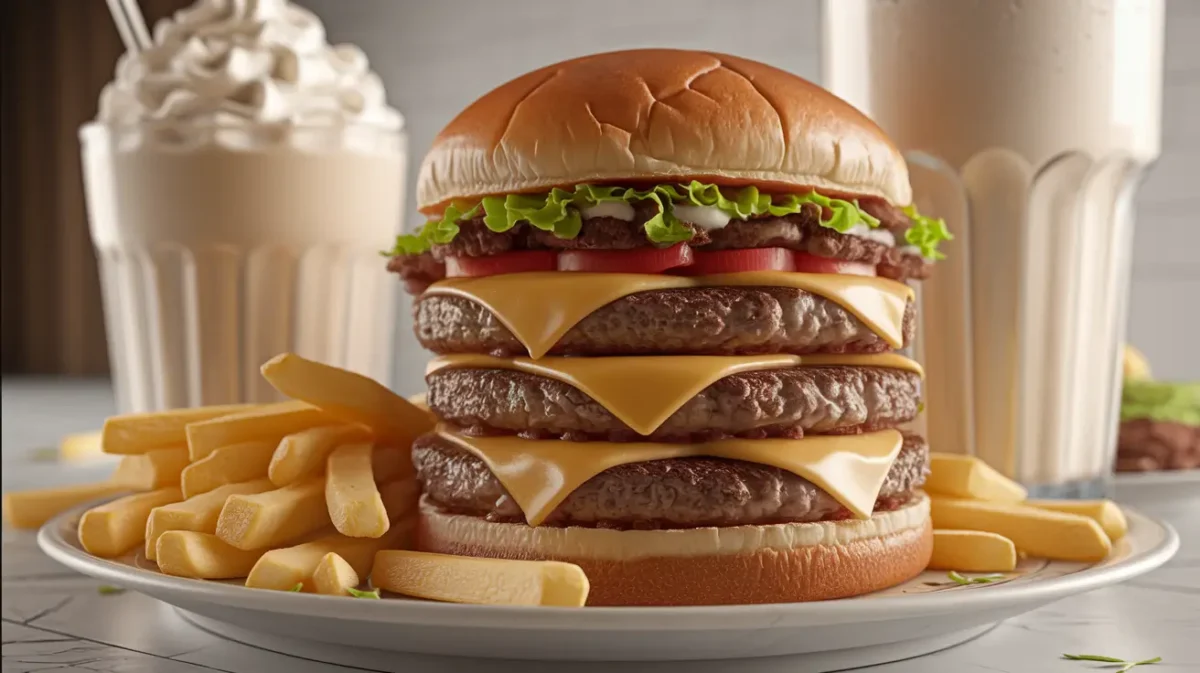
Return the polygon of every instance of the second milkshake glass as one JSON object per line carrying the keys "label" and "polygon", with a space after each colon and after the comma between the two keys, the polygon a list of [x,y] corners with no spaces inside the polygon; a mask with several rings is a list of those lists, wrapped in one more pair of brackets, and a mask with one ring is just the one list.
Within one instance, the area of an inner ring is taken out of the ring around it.
{"label": "second milkshake glass", "polygon": [[918,355],[927,369],[928,436],[932,450],[973,453],[1043,496],[1093,497],[1105,494],[1111,476],[1121,381],[1119,350],[1125,327],[1133,226],[1132,196],[1144,170],[1160,153],[1163,19],[1162,0],[1063,0],[1019,3],[1008,0],[824,0],[824,84],[875,119],[909,157],[914,192],[922,210],[946,217],[955,236],[935,277],[920,288],[922,324]]}

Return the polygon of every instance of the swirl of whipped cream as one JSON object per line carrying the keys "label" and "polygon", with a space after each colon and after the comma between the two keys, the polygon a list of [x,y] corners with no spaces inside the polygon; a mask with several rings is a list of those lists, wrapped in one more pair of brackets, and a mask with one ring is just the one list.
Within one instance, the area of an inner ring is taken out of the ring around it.
{"label": "swirl of whipped cream", "polygon": [[354,45],[328,46],[323,25],[314,14],[285,0],[198,0],[194,5],[155,25],[154,46],[138,54],[127,53],[119,59],[115,80],[102,92],[98,118],[103,123],[128,126],[146,122],[174,122],[238,128],[262,124],[273,126],[341,126],[358,123],[398,131],[403,125],[403,117],[387,104],[380,77],[369,70],[366,56]]}

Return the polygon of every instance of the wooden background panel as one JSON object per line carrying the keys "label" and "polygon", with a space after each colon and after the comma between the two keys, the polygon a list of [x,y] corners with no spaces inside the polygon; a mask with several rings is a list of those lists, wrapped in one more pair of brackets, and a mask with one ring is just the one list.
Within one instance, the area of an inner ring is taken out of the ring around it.
{"label": "wooden background panel", "polygon": [[[123,49],[105,2],[90,0],[6,0],[2,5],[3,86],[0,119],[0,157],[0,339],[2,343],[0,367],[4,373],[100,375],[108,368],[96,261],[88,234],[80,165],[77,129],[95,116],[99,91],[113,76],[116,60]],[[190,3],[186,0],[140,0],[149,23]]]}

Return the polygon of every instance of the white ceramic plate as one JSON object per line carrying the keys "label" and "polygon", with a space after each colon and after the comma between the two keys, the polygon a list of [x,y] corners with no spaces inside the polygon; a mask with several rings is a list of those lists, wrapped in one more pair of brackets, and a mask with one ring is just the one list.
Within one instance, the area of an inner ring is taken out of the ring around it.
{"label": "white ceramic plate", "polygon": [[1164,500],[1180,500],[1192,497],[1200,497],[1200,469],[1178,470],[1139,472],[1117,472],[1113,478],[1114,499],[1124,503],[1149,504]]}
{"label": "white ceramic plate", "polygon": [[945,648],[985,632],[997,622],[1071,595],[1130,579],[1165,563],[1179,547],[1178,535],[1168,525],[1127,509],[1130,531],[1106,561],[1093,565],[1027,559],[1008,581],[959,587],[942,572],[929,572],[900,587],[857,598],[816,603],[667,608],[530,608],[445,604],[404,599],[368,600],[249,589],[236,583],[191,580],[161,575],[138,553],[116,560],[99,559],[82,551],[75,532],[82,508],[58,516],[39,531],[38,544],[50,557],[73,569],[106,582],[148,594],[181,609],[195,624],[235,640],[299,653],[312,649],[315,640],[334,650],[351,647],[433,654],[518,659],[621,661],[716,659],[801,654],[808,670],[830,670],[897,660]]}

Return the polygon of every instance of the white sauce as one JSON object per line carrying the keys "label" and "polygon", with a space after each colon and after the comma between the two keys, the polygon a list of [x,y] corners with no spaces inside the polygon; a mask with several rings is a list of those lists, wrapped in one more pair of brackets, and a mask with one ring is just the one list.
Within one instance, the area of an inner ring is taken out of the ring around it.
{"label": "white sauce", "polygon": [[880,243],[889,247],[894,247],[896,242],[895,237],[892,232],[881,227],[877,228],[872,228],[864,222],[859,222],[846,232],[846,234],[860,237],[869,240]]}
{"label": "white sauce", "polygon": [[635,216],[635,210],[633,206],[627,202],[623,201],[607,201],[581,209],[580,212],[583,218],[609,217],[625,221],[632,221]]}
{"label": "white sauce", "polygon": [[715,206],[707,206],[685,205],[675,204],[672,212],[681,220],[704,230],[712,230],[725,228],[733,217]]}

